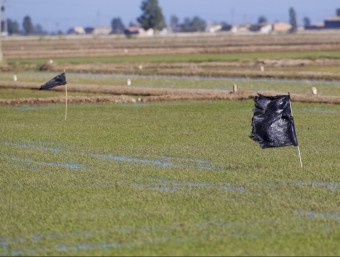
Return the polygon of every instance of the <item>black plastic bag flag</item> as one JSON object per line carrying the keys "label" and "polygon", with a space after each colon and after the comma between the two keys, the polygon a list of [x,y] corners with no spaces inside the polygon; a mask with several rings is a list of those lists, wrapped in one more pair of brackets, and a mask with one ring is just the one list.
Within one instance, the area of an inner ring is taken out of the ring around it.
{"label": "black plastic bag flag", "polygon": [[65,85],[67,84],[66,79],[65,72],[62,73],[56,76],[46,83],[40,87],[40,90],[45,90],[50,89],[57,86]]}
{"label": "black plastic bag flag", "polygon": [[262,148],[267,148],[289,146],[298,146],[294,122],[291,109],[291,104],[290,95],[266,96],[260,94],[255,97],[255,105],[254,114],[252,120],[252,133],[250,138],[259,143]]}

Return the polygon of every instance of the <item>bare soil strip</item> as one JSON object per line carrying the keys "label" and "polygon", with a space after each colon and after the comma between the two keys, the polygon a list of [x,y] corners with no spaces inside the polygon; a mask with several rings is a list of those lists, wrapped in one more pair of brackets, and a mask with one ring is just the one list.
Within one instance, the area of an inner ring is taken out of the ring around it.
{"label": "bare soil strip", "polygon": [[[182,100],[242,100],[251,99],[259,92],[251,91],[240,91],[235,93],[223,90],[189,89],[150,88],[144,88],[109,86],[87,85],[73,85],[68,87],[68,92],[82,92],[100,94],[104,94],[104,96],[72,96],[68,98],[68,103],[103,103],[107,102],[120,103],[153,102],[175,101]],[[65,103],[65,97],[49,97],[47,98],[27,98],[5,99],[0,99],[0,105],[16,105],[25,104],[29,105],[53,103]],[[302,95],[292,94],[292,102],[317,103],[340,104],[340,97],[318,96]],[[23,89],[38,90],[41,85],[34,83],[10,82],[0,82],[0,88],[9,88],[13,89],[18,88]],[[258,93],[269,95],[285,94],[281,92],[269,91],[262,91]],[[51,90],[59,91],[63,91],[64,87],[58,87]]]}
{"label": "bare soil strip", "polygon": [[[83,97],[71,96],[73,97],[68,97],[68,103],[74,104],[77,103],[103,103],[107,102],[118,103],[134,103],[137,101],[133,98],[128,96],[101,96]],[[39,104],[60,103],[65,103],[65,97],[50,97],[46,98],[28,98],[6,99],[0,99],[0,105],[35,105]]]}
{"label": "bare soil strip", "polygon": [[112,56],[133,55],[162,54],[220,53],[245,52],[291,51],[336,51],[340,50],[340,39],[337,33],[330,31],[326,33],[300,33],[292,35],[261,35],[257,34],[241,35],[234,35],[230,33],[219,33],[215,35],[205,34],[183,34],[165,37],[140,38],[136,38],[132,40],[122,37],[109,36],[103,37],[8,37],[3,39],[3,53],[5,59],[47,58],[68,57]]}
{"label": "bare soil strip", "polygon": [[[340,66],[340,60],[306,60],[302,59],[290,60],[264,60],[253,62],[230,62],[222,63],[216,62],[210,63],[206,62],[191,64],[193,63],[160,63],[154,64],[150,63],[142,65],[142,69],[140,68],[141,64],[137,63],[125,64],[82,64],[62,65],[56,64],[50,65],[44,64],[39,69],[43,71],[48,71],[59,72],[62,70],[75,73],[93,73],[118,74],[155,75],[184,76],[219,77],[240,77],[251,78],[274,79],[286,79],[309,80],[340,80],[340,74],[333,72],[299,71],[295,70],[290,72],[273,69],[279,67],[289,67],[294,69],[296,67],[315,67],[336,66]],[[260,72],[260,66],[267,67],[265,72]]]}

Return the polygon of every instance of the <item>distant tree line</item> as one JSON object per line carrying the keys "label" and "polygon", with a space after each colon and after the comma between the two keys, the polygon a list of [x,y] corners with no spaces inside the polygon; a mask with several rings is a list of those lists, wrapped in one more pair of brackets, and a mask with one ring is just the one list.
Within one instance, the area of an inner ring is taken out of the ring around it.
{"label": "distant tree line", "polygon": [[[141,27],[145,29],[145,30],[152,29],[159,31],[166,28],[166,22],[160,6],[159,5],[158,0],[143,0],[141,6],[142,15],[137,18],[137,20]],[[205,20],[197,16],[191,18],[187,17],[181,23],[178,17],[174,15],[170,17],[170,21],[169,26],[173,32],[201,32],[206,30],[207,24]],[[112,33],[119,34],[125,29],[125,25],[119,17],[114,17],[111,23],[112,29]],[[230,30],[232,26],[226,23],[222,23],[222,30]]]}
{"label": "distant tree line", "polygon": [[[47,34],[47,33],[40,24],[38,24],[34,25],[30,16],[25,16],[22,23],[22,27],[21,28],[18,22],[11,19],[7,19],[7,27],[8,31],[7,31],[9,35],[19,34],[26,35],[43,35]],[[2,21],[1,24],[1,31],[4,31],[5,27],[4,21]]]}
{"label": "distant tree line", "polygon": [[[159,4],[158,0],[142,0],[140,8],[142,13],[136,20],[140,26],[146,30],[153,29],[156,31],[160,31],[168,26],[167,25],[161,8]],[[207,22],[199,16],[189,17],[184,18],[181,22],[177,16],[173,15],[170,18],[168,27],[174,32],[202,32],[206,30],[207,26]],[[43,35],[47,33],[40,24],[34,25],[30,16],[25,16],[20,27],[19,22],[9,19],[7,21],[8,35],[18,34],[27,35]],[[112,34],[122,34],[126,32],[126,27],[120,17],[114,17],[111,22]],[[294,8],[289,8],[289,21],[291,25],[290,33],[296,33],[298,26],[297,19],[297,15]],[[260,16],[256,24],[253,24],[252,28],[256,30],[260,25],[268,23],[266,17]],[[220,22],[222,32],[231,30],[232,25],[226,22]],[[303,22],[305,26],[309,26],[312,23],[308,17],[304,17]],[[3,21],[1,27],[3,32],[5,26]],[[340,9],[337,9],[337,15],[340,16]],[[133,22],[128,25],[137,25]],[[61,34],[61,31],[56,33]]]}

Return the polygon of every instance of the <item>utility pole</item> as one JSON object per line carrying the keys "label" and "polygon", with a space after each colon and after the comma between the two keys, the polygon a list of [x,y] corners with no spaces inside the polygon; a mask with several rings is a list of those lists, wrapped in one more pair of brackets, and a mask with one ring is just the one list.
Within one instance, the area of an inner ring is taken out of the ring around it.
{"label": "utility pole", "polygon": [[8,27],[7,12],[7,0],[3,0],[4,2],[2,8],[3,14],[4,30],[4,35],[7,36],[8,34]]}
{"label": "utility pole", "polygon": [[2,46],[2,14],[1,16],[2,12],[2,0],[0,0],[0,9],[1,7],[0,14],[0,65],[3,61]]}

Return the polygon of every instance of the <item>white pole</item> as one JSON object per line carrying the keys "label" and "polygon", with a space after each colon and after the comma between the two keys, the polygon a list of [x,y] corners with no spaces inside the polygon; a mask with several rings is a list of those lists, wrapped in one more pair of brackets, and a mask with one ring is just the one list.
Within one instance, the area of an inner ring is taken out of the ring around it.
{"label": "white pole", "polygon": [[301,154],[299,146],[297,146],[298,154],[300,162],[301,169],[303,166],[302,161]]}
{"label": "white pole", "polygon": [[[67,118],[67,104],[68,100],[67,93],[67,82],[65,85],[65,105],[66,103],[65,110],[65,122]],[[64,72],[65,74],[65,69]]]}
{"label": "white pole", "polygon": [[[302,168],[303,167],[301,154],[299,146],[297,146],[298,155],[300,163],[300,167]],[[291,99],[290,100],[290,104],[291,114],[293,117],[293,112],[291,103]],[[288,93],[289,95],[290,97],[290,93]]]}
{"label": "white pole", "polygon": [[4,18],[3,16],[4,24],[4,31],[6,37],[8,34],[8,30],[7,15],[7,5],[6,0],[4,0],[3,7],[4,16],[3,14]]}
{"label": "white pole", "polygon": [[65,122],[67,118],[67,101],[68,103],[67,94],[67,83],[65,86],[65,91],[66,97],[65,95],[66,99],[65,114]]}
{"label": "white pole", "polygon": [[2,47],[2,42],[1,44],[2,36],[2,27],[1,29],[2,25],[1,27],[2,21],[2,14],[1,16],[2,12],[1,8],[2,6],[2,0],[0,0],[0,62],[1,64],[3,60]]}

